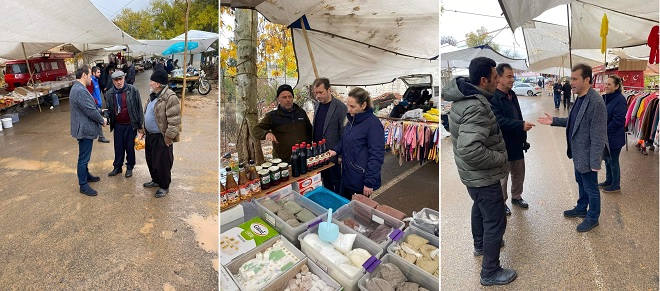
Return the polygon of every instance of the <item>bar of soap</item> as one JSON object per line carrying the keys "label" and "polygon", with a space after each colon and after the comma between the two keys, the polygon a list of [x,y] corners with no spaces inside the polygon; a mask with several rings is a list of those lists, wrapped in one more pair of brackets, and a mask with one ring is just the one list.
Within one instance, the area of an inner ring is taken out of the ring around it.
{"label": "bar of soap", "polygon": [[295,215],[298,220],[303,223],[306,223],[317,217],[309,210],[303,208],[302,210]]}
{"label": "bar of soap", "polygon": [[300,221],[296,219],[289,219],[291,220],[287,220],[286,223],[290,225],[291,227],[295,228],[301,225]]}
{"label": "bar of soap", "polygon": [[366,284],[367,290],[372,291],[395,291],[395,289],[385,280],[381,278],[370,278],[372,279],[368,279]]}
{"label": "bar of soap", "polygon": [[288,201],[284,203],[283,208],[287,210],[291,213],[293,214],[297,214],[299,212],[303,209],[299,204],[294,201]]}
{"label": "bar of soap", "polygon": [[286,209],[281,209],[277,214],[278,217],[284,221],[286,221],[294,219],[294,220],[296,219],[295,215],[291,213]]}

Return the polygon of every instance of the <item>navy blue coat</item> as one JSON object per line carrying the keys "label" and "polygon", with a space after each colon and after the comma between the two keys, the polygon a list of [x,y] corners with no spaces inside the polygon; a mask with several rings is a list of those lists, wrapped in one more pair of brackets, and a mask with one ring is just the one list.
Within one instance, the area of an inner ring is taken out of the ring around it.
{"label": "navy blue coat", "polygon": [[380,121],[374,114],[372,109],[368,109],[364,112],[351,116],[347,113],[348,123],[344,129],[342,137],[338,144],[334,147],[334,151],[342,155],[342,182],[344,187],[361,193],[365,185],[376,190],[381,187],[381,169],[384,159],[385,150],[384,147],[384,129]]}
{"label": "navy blue coat", "polygon": [[519,103],[515,92],[511,91],[509,93],[513,96],[511,101],[509,101],[506,94],[498,89],[497,89],[490,99],[491,107],[494,114],[500,127],[505,143],[509,161],[514,161],[524,159],[523,146],[527,139],[527,133],[523,130],[524,126],[524,120],[515,118],[514,110],[522,119],[522,115]]}
{"label": "navy blue coat", "polygon": [[622,94],[621,92],[616,91],[613,93],[603,95],[606,104],[607,112],[607,130],[609,145],[611,149],[622,148],[625,144],[625,132],[624,127],[627,110],[626,98]]}

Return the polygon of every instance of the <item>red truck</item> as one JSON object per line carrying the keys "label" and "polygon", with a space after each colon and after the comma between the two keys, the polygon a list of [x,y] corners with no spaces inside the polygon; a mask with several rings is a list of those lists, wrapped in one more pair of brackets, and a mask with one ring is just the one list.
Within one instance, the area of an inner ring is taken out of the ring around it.
{"label": "red truck", "polygon": [[[65,54],[54,56],[28,59],[31,67],[34,81],[49,81],[54,81],[59,77],[67,76],[68,74],[64,60]],[[7,85],[6,91],[12,91],[17,87],[23,86],[27,84],[30,77],[26,61],[24,60],[12,60],[6,62],[5,77],[5,82]]]}

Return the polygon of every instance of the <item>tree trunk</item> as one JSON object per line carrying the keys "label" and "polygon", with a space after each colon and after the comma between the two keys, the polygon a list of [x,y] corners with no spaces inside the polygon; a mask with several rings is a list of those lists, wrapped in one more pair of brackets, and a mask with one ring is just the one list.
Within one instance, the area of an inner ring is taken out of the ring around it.
{"label": "tree trunk", "polygon": [[246,162],[254,159],[257,165],[263,163],[264,159],[260,141],[254,139],[251,135],[251,129],[258,123],[257,100],[256,50],[257,42],[257,28],[258,20],[256,11],[248,9],[236,9],[235,14],[236,29],[235,30],[235,41],[237,45],[237,58],[236,95],[236,119],[240,129],[237,144],[238,157],[240,162]]}

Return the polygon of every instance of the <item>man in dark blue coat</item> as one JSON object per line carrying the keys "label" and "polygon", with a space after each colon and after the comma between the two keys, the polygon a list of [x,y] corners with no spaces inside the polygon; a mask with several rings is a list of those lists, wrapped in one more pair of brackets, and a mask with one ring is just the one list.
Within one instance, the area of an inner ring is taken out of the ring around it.
{"label": "man in dark blue coat", "polygon": [[[511,190],[512,194],[512,205],[516,205],[522,208],[528,208],[528,204],[522,197],[525,172],[525,166],[523,150],[527,150],[530,146],[527,142],[527,132],[535,125],[531,123],[524,121],[516,94],[512,89],[514,79],[512,67],[508,64],[502,63],[496,67],[496,71],[499,76],[499,80],[494,94],[490,99],[491,107],[496,117],[505,142],[508,155],[508,159],[512,184]],[[508,197],[508,185],[509,174],[501,179],[501,184],[504,198],[506,215],[510,215],[510,210],[506,204]]]}

